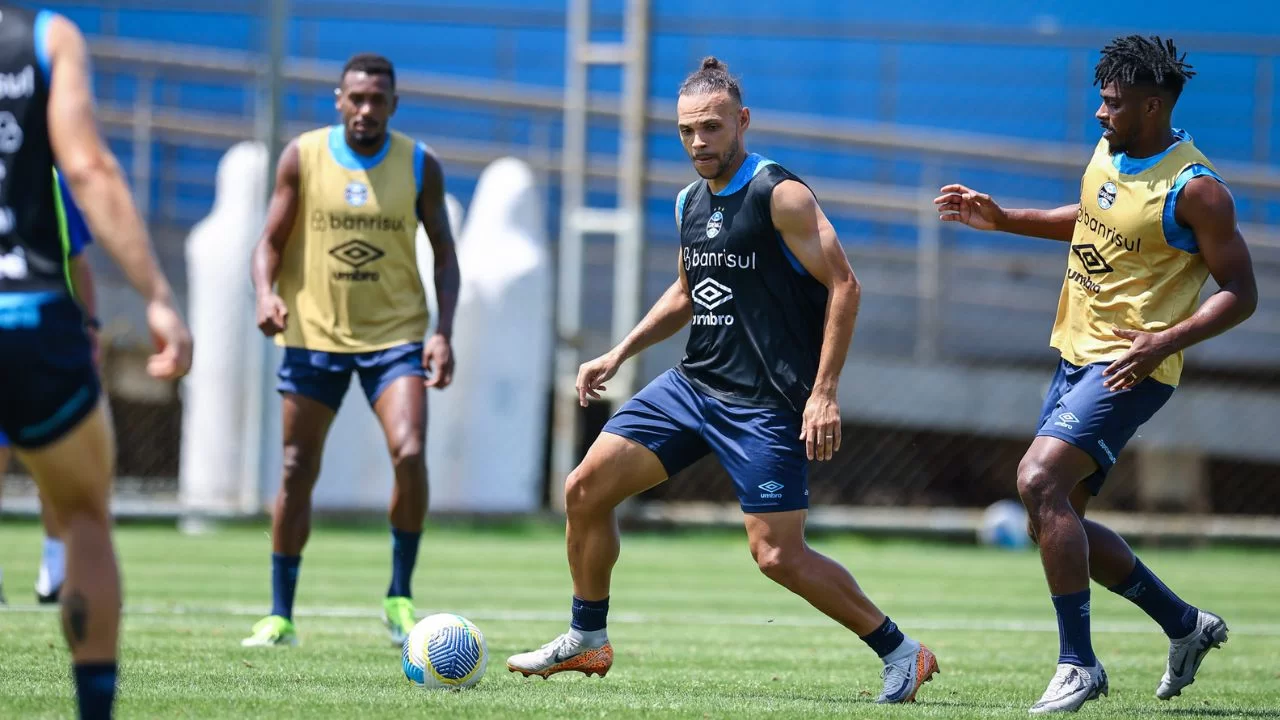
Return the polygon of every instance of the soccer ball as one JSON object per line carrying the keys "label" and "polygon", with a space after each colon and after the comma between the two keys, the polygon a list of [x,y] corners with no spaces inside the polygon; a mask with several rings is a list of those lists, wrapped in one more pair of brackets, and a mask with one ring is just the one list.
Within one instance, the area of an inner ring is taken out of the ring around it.
{"label": "soccer ball", "polygon": [[1021,503],[1007,499],[995,502],[984,511],[978,534],[981,544],[1009,549],[1022,549],[1030,546],[1030,540],[1027,534],[1027,514]]}
{"label": "soccer ball", "polygon": [[403,645],[402,666],[406,677],[415,684],[426,689],[448,689],[459,690],[473,686],[481,680],[485,672],[488,658],[486,641],[479,629],[467,619],[454,614],[442,613],[428,616],[416,624]]}

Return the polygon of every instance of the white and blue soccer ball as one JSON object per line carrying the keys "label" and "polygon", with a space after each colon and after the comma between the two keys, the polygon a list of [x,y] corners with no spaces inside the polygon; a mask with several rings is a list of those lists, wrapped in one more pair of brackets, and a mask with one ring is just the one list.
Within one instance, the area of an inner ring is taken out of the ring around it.
{"label": "white and blue soccer ball", "polygon": [[486,641],[480,630],[468,620],[456,614],[440,613],[425,617],[415,625],[404,644],[402,652],[402,666],[407,679],[425,689],[445,689],[460,690],[474,686],[481,680],[486,670],[488,658]]}
{"label": "white and blue soccer ball", "polygon": [[979,541],[985,545],[1011,549],[1022,549],[1030,546],[1030,540],[1027,534],[1027,514],[1022,504],[1014,500],[1006,499],[995,502],[984,511],[978,531]]}

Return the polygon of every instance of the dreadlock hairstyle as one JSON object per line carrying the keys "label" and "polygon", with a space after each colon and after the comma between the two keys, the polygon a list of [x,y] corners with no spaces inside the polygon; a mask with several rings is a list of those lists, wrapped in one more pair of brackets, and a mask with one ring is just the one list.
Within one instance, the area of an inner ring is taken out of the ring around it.
{"label": "dreadlock hairstyle", "polygon": [[1186,81],[1196,74],[1185,61],[1185,53],[1179,56],[1173,40],[1169,39],[1162,40],[1159,36],[1143,37],[1138,34],[1115,39],[1102,50],[1102,56],[1096,67],[1094,84],[1102,88],[1115,80],[1124,86],[1147,85],[1158,87],[1171,94],[1176,102]]}
{"label": "dreadlock hairstyle", "polygon": [[679,95],[703,94],[721,91],[725,92],[741,106],[742,98],[740,86],[736,78],[732,77],[729,73],[727,65],[714,56],[704,58],[699,69],[687,77],[680,87]]}

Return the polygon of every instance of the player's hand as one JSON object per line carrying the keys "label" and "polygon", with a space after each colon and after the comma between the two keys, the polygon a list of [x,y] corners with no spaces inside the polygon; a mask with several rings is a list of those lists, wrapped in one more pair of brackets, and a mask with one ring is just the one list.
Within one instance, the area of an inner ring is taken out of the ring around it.
{"label": "player's hand", "polygon": [[946,222],[959,222],[978,230],[995,230],[1003,223],[1006,217],[1005,212],[989,195],[977,192],[963,185],[951,184],[940,188],[943,194],[933,200],[939,213],[939,220]]}
{"label": "player's hand", "polygon": [[151,376],[159,379],[172,380],[183,377],[190,369],[192,361],[192,338],[189,331],[178,312],[170,303],[155,301],[148,304],[146,311],[148,324],[157,352],[148,358],[147,371]]}
{"label": "player's hand", "polygon": [[424,383],[425,387],[441,389],[448,387],[451,383],[455,365],[450,339],[442,334],[437,333],[427,340],[423,352],[423,367],[427,374],[427,378]]}
{"label": "player's hand", "polygon": [[269,337],[284,331],[286,324],[288,311],[285,302],[277,294],[267,293],[259,296],[257,304],[257,324],[263,334]]}
{"label": "player's hand", "polygon": [[829,461],[841,446],[841,424],[838,403],[833,393],[813,393],[805,405],[800,439],[805,442],[806,455],[809,460]]}
{"label": "player's hand", "polygon": [[1104,387],[1111,391],[1127,390],[1137,385],[1149,376],[1175,350],[1161,334],[1117,328],[1113,328],[1113,333],[1119,337],[1132,341],[1129,350],[1104,370]]}
{"label": "player's hand", "polygon": [[610,352],[580,366],[576,382],[580,405],[583,409],[588,406],[588,397],[595,399],[600,399],[599,392],[607,390],[603,383],[611,379],[616,373],[622,363],[622,358]]}

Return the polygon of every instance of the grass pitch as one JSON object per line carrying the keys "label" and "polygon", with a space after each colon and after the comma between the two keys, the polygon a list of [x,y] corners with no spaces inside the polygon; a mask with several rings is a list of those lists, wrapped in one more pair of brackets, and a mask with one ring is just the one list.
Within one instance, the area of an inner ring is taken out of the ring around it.
{"label": "grass pitch", "polygon": [[[420,615],[444,610],[468,616],[487,634],[489,671],[477,688],[461,693],[423,693],[402,676],[399,654],[379,624],[380,602],[390,575],[389,534],[378,528],[317,526],[302,565],[296,614],[302,643],[299,648],[241,649],[239,641],[269,606],[269,538],[265,526],[231,528],[204,536],[185,536],[167,527],[121,527],[117,538],[125,574],[126,616],[118,718],[317,718],[674,717],[689,718],[820,717],[1023,718],[1053,673],[1057,650],[1056,627],[1036,554],[954,545],[870,540],[844,535],[818,535],[811,544],[846,564],[877,603],[911,634],[936,651],[943,673],[921,690],[917,705],[876,707],[880,663],[859,640],[756,572],[741,532],[625,533],[611,600],[610,635],[618,655],[607,679],[562,674],[548,681],[509,674],[504,657],[546,643],[566,626],[571,593],[560,527],[532,523],[498,528],[430,527],[424,537],[414,586]],[[1280,718],[1280,554],[1273,550],[1142,551],[1145,562],[1189,601],[1223,615],[1231,627],[1230,642],[1207,658],[1196,683],[1170,702],[1152,696],[1164,668],[1167,643],[1157,626],[1126,601],[1096,587],[1092,598],[1096,649],[1110,674],[1111,696],[1085,705],[1082,718]],[[67,652],[53,611],[32,604],[40,541],[37,525],[18,520],[0,525],[1,563],[10,606],[0,609],[0,718],[65,718],[74,716]]]}

